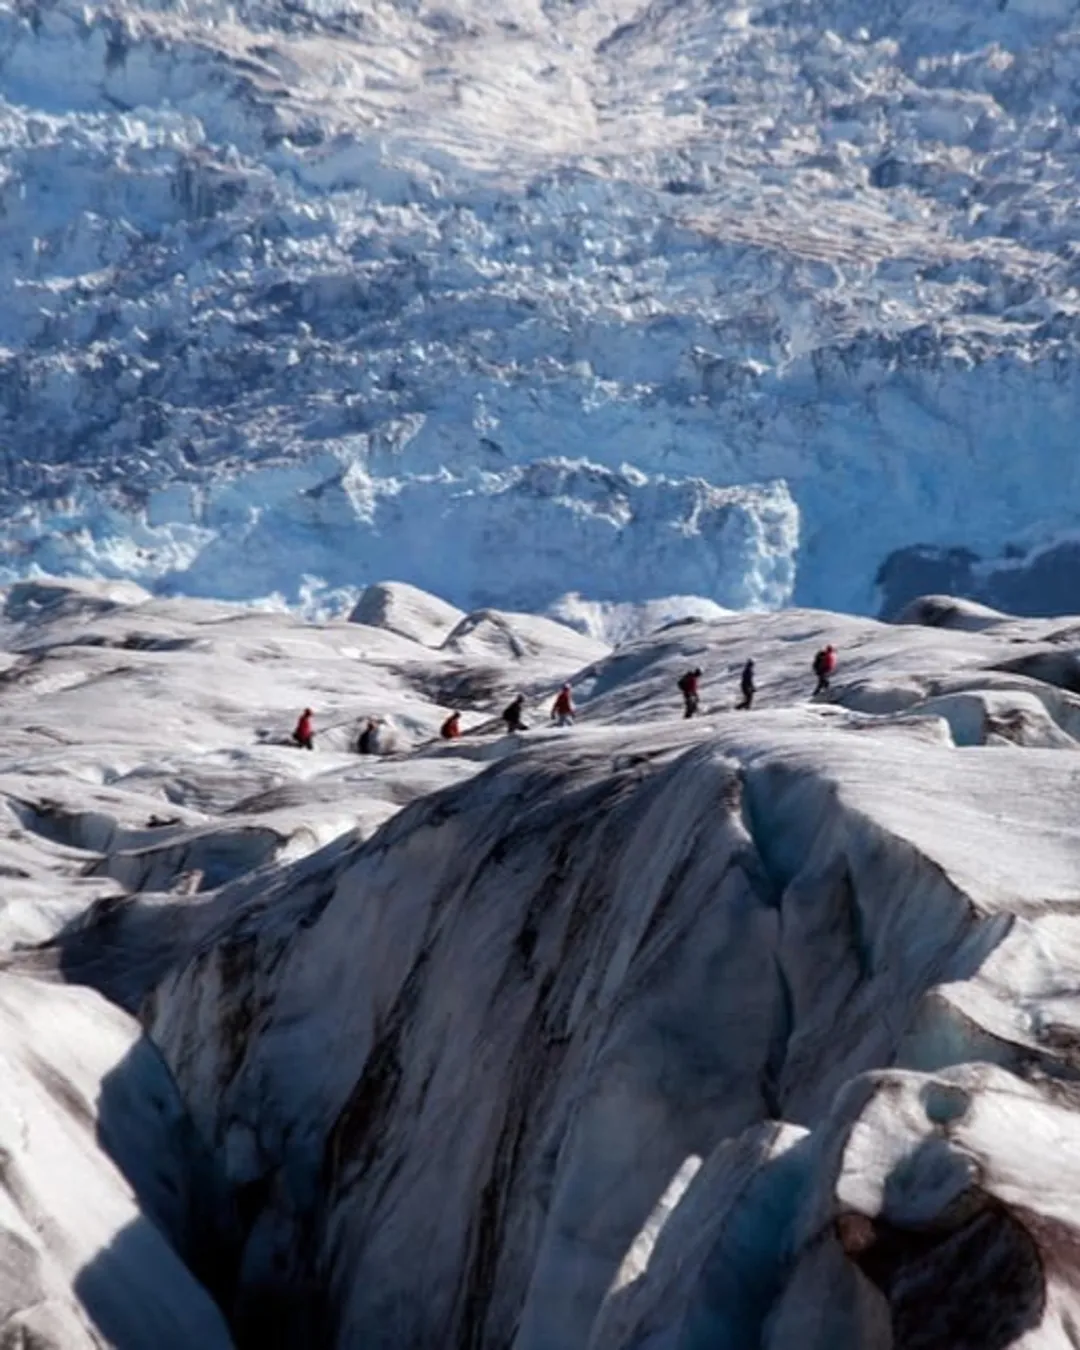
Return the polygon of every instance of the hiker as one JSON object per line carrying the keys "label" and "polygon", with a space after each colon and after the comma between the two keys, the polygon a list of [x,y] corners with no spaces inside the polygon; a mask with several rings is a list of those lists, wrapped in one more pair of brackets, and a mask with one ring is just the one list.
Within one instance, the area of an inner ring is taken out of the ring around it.
{"label": "hiker", "polygon": [[576,710],[573,703],[570,683],[564,683],[554,701],[551,712],[551,720],[555,720],[558,727],[573,725]]}
{"label": "hiker", "polygon": [[314,731],[313,726],[313,712],[310,708],[306,708],[299,719],[292,735],[292,739],[297,746],[309,750],[313,750]]}
{"label": "hiker", "polygon": [[813,697],[829,689],[830,678],[836,668],[837,658],[835,650],[832,644],[827,644],[824,648],[819,650],[815,655],[812,668],[817,680],[817,684],[813,692]]}
{"label": "hiker", "polygon": [[455,711],[444,721],[440,729],[440,737],[447,740],[459,738],[461,735],[460,712]]}
{"label": "hiker", "polygon": [[742,695],[742,699],[736,706],[737,710],[751,710],[754,696],[756,690],[754,680],[754,672],[755,664],[753,659],[748,659],[743,668],[740,682]]}
{"label": "hiker", "polygon": [[365,725],[358,738],[356,750],[360,754],[376,754],[376,743],[378,726],[375,720],[370,718],[366,720]]}
{"label": "hiker", "polygon": [[683,675],[678,682],[678,689],[682,693],[684,701],[684,718],[692,718],[697,712],[699,707],[699,685],[702,674],[701,668],[694,668]]}
{"label": "hiker", "polygon": [[528,726],[522,721],[525,701],[524,695],[518,694],[502,713],[502,718],[505,723],[509,733],[513,733],[526,730]]}

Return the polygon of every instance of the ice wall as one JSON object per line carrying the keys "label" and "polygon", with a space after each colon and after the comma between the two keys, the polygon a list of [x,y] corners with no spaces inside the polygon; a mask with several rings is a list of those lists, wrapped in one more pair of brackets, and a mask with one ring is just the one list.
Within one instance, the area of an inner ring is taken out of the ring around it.
{"label": "ice wall", "polygon": [[947,584],[903,565],[914,545],[966,559],[957,587],[1023,608],[1061,608],[1077,569],[1070,553],[1059,580],[987,590],[979,570],[1045,548],[1076,529],[1077,271],[1075,82],[1080,75],[1080,19],[1068,3],[854,5],[594,4],[503,8],[456,1],[328,12],[316,6],[17,7],[0,18],[0,345],[0,576],[39,568],[135,578],[164,589],[290,600],[394,576],[434,587],[457,604],[531,605],[570,592],[609,602],[694,591],[724,605],[823,604],[865,612]]}

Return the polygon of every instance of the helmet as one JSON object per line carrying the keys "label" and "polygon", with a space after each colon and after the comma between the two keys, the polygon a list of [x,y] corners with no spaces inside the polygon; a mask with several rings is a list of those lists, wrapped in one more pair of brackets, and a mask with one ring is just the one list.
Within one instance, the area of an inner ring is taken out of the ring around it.
{"label": "helmet", "polygon": [[571,691],[571,686],[569,682],[565,682],[562,686],[562,691],[567,692]]}
{"label": "helmet", "polygon": [[305,708],[303,714],[304,717],[309,717],[313,716],[313,710],[309,708]]}

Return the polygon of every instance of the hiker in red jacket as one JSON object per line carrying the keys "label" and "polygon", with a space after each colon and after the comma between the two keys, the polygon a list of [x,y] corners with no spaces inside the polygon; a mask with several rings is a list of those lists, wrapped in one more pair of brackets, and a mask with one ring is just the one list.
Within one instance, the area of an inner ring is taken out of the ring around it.
{"label": "hiker in red jacket", "polygon": [[564,683],[554,702],[551,713],[551,720],[555,720],[558,727],[564,727],[573,724],[576,710],[573,703],[570,683]]}
{"label": "hiker in red jacket", "polygon": [[828,644],[816,653],[812,666],[813,672],[817,678],[817,684],[813,692],[813,697],[824,691],[828,690],[830,678],[836,668],[837,658],[835,650],[832,644]]}
{"label": "hiker in red jacket", "polygon": [[684,718],[691,718],[697,713],[699,706],[699,686],[702,673],[701,668],[694,668],[683,675],[678,682],[678,688],[683,695],[684,703]]}
{"label": "hiker in red jacket", "polygon": [[455,739],[461,737],[460,712],[454,711],[443,723],[440,730],[440,736],[444,739]]}
{"label": "hiker in red jacket", "polygon": [[313,726],[313,712],[310,708],[306,708],[299,719],[291,738],[297,746],[309,750],[313,750],[314,731]]}

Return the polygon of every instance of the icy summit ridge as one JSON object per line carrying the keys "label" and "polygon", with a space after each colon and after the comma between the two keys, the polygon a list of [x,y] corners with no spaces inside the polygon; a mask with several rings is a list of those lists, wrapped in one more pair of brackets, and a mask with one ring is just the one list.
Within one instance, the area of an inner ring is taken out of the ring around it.
{"label": "icy summit ridge", "polygon": [[[1015,0],[989,8],[970,3],[668,5],[606,0],[573,6],[384,4],[331,12],[317,5],[74,6],[63,1],[8,9],[0,25],[0,140],[5,144],[0,305],[1,490],[7,575],[63,567],[251,598],[281,589],[261,539],[270,507],[278,549],[295,559],[284,593],[295,601],[304,575],[338,588],[343,547],[379,565],[344,585],[391,575],[431,585],[395,507],[431,523],[461,515],[461,536],[521,527],[514,508],[520,476],[562,459],[677,485],[742,491],[749,534],[768,535],[778,493],[787,490],[802,521],[800,538],[733,552],[702,538],[676,567],[697,573],[696,591],[723,603],[776,603],[761,573],[789,572],[797,601],[869,610],[879,569],[892,553],[920,543],[995,559],[1006,545],[1041,547],[1076,526],[1077,273],[1075,80],[1080,72],[1080,18],[1071,0]],[[534,604],[528,583],[615,599],[643,599],[640,578],[605,573],[606,536],[582,537],[574,526],[576,484],[567,511],[543,530],[566,558],[500,567],[500,604]],[[631,547],[657,564],[683,520],[676,505],[658,500]],[[342,473],[369,485],[324,522],[311,499]],[[446,567],[437,588],[467,607],[480,601],[471,574]],[[890,597],[902,603],[911,576],[893,571]]]}

